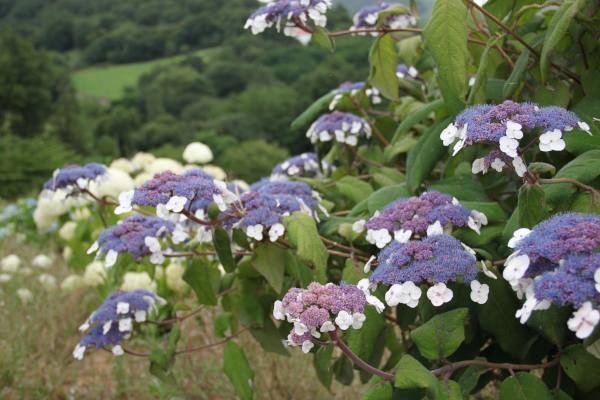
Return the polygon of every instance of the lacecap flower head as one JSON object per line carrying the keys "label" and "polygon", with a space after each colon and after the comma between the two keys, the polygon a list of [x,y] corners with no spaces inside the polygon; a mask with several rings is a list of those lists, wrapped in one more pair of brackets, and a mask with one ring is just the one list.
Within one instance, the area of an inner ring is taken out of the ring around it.
{"label": "lacecap flower head", "polygon": [[[337,93],[332,100],[328,108],[333,111],[338,103],[341,101],[345,94],[349,94],[352,96],[357,96],[358,93],[362,91],[365,86],[365,82],[358,82],[354,83],[349,81],[343,83],[337,88],[329,92],[332,93]],[[379,90],[374,87],[369,87],[363,93],[370,99],[373,104],[378,104],[382,102]]]}
{"label": "lacecap flower head", "polygon": [[255,12],[250,17],[246,22],[244,29],[251,28],[253,34],[257,34],[262,32],[268,27],[275,25],[279,32],[282,23],[284,20],[284,35],[293,37],[297,36],[299,27],[306,26],[308,21],[312,20],[316,26],[325,27],[327,20],[325,14],[327,10],[331,5],[331,0],[276,0],[261,7]]}
{"label": "lacecap flower head", "polygon": [[271,174],[270,181],[278,181],[287,180],[291,177],[308,177],[318,179],[323,179],[333,168],[331,164],[326,160],[322,160],[320,167],[316,153],[303,153],[278,164],[273,169]]}
{"label": "lacecap flower head", "polygon": [[76,190],[72,193],[77,195],[78,189],[86,189],[91,179],[95,181],[101,178],[103,174],[105,174],[107,170],[104,165],[97,163],[90,163],[83,166],[81,166],[74,164],[66,166],[61,169],[55,170],[52,178],[43,185],[44,189],[52,191],[59,189],[64,189],[68,187],[71,187]]}
{"label": "lacecap flower head", "polygon": [[330,141],[335,138],[337,142],[346,144],[350,146],[355,146],[358,142],[358,136],[365,134],[366,138],[371,138],[372,130],[368,123],[356,115],[339,111],[334,111],[330,114],[325,114],[320,117],[311,126],[307,132],[306,136],[311,139],[311,143],[315,143],[319,141],[324,142]]}
{"label": "lacecap flower head", "polygon": [[[379,13],[396,4],[381,1],[373,5],[364,7],[359,12],[354,15],[353,20],[354,24],[349,30],[364,29],[369,29],[376,28],[379,21]],[[382,23],[382,25],[393,29],[402,28],[406,28],[411,25],[416,25],[417,21],[415,18],[409,15],[399,14],[388,14]],[[379,32],[370,32],[374,36],[378,36]],[[364,35],[367,33],[363,32],[358,35]]]}

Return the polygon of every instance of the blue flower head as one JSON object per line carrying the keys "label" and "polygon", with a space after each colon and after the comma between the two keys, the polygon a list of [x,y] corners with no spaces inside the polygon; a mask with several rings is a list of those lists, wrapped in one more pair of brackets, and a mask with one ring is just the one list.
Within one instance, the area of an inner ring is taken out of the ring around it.
{"label": "blue flower head", "polygon": [[[396,3],[389,3],[381,1],[376,4],[364,7],[359,12],[354,15],[353,20],[354,24],[349,30],[364,29],[369,29],[376,28],[379,21],[379,12],[387,9],[391,6],[398,4]],[[415,18],[409,15],[399,14],[388,14],[383,22],[384,26],[394,29],[401,28],[406,28],[410,25],[416,25],[417,22]],[[378,33],[373,33],[374,37],[378,35]]]}
{"label": "blue flower head", "polygon": [[325,15],[326,11],[331,5],[331,0],[276,0],[261,7],[255,12],[250,17],[246,22],[244,29],[251,28],[253,34],[257,34],[262,32],[275,24],[279,32],[282,21],[287,20],[284,24],[284,34],[288,36],[296,36],[298,28],[306,26],[308,21],[312,20],[316,26],[325,26],[327,19]]}
{"label": "blue flower head", "polygon": [[81,189],[85,187],[90,180],[96,180],[106,173],[107,169],[104,165],[97,163],[89,163],[84,166],[74,165],[76,164],[69,165],[55,171],[53,177],[43,185],[44,189],[50,190],[63,189],[69,186]]}
{"label": "blue flower head", "polygon": [[363,135],[370,139],[372,131],[368,123],[359,117],[353,114],[340,111],[334,111],[330,114],[325,114],[320,117],[311,126],[307,132],[306,136],[311,139],[311,143],[315,143],[319,141],[324,142],[331,141],[334,137],[339,143],[344,143],[351,146],[355,146],[358,142],[358,136]]}
{"label": "blue flower head", "polygon": [[[327,173],[333,169],[331,164],[325,160],[321,162],[322,172],[320,168],[317,156],[313,153],[305,153],[298,156],[293,157],[285,161],[280,163],[272,170],[271,181],[275,181],[286,180],[290,177],[309,177],[317,179],[323,179]],[[251,186],[251,190],[259,190],[255,186]]]}

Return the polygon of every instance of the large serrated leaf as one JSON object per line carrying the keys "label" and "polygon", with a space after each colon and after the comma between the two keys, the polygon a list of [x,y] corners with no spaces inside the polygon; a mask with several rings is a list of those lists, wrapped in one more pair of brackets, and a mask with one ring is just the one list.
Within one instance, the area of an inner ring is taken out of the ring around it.
{"label": "large serrated leaf", "polygon": [[370,213],[374,214],[377,210],[381,211],[385,206],[400,198],[404,198],[412,196],[407,190],[405,184],[390,186],[384,187],[378,190],[369,196],[368,201],[368,209]]}
{"label": "large serrated leaf", "polygon": [[349,329],[347,332],[349,338],[348,341],[348,347],[359,357],[367,363],[376,345],[387,325],[384,315],[377,313],[374,307],[366,307],[364,313],[366,320],[361,329]]}
{"label": "large serrated leaf", "polygon": [[224,347],[223,364],[223,371],[228,377],[232,383],[238,396],[242,400],[249,400],[253,399],[252,382],[254,378],[254,371],[250,368],[246,357],[242,348],[233,342],[229,341]]}
{"label": "large serrated leaf", "polygon": [[320,26],[315,26],[314,31],[311,37],[311,42],[325,49],[330,53],[332,53],[335,47],[335,43],[332,37],[328,36],[326,29]]}
{"label": "large serrated leaf", "polygon": [[475,104],[476,96],[479,91],[483,89],[483,97],[485,100],[485,89],[487,85],[487,72],[490,59],[490,51],[491,47],[497,43],[498,39],[495,35],[489,39],[483,52],[480,59],[480,63],[477,71],[477,75],[474,83],[469,94],[467,103],[471,105]]}
{"label": "large serrated leaf", "polygon": [[395,51],[393,38],[388,34],[384,34],[375,41],[370,51],[369,58],[371,65],[371,71],[369,79],[369,83],[380,91],[383,96],[391,100],[396,100],[398,97],[398,79],[396,74],[397,64],[397,55]]}
{"label": "large serrated leaf", "polygon": [[600,150],[600,122],[593,120],[600,116],[600,99],[590,96],[586,96],[575,105],[571,110],[579,117],[580,121],[586,122],[589,125],[592,137],[586,132],[579,130],[576,126],[572,131],[563,133],[564,140],[566,144],[566,150],[570,152],[578,155],[586,152],[590,150]]}
{"label": "large serrated leaf", "polygon": [[553,398],[547,386],[541,379],[534,375],[526,372],[517,372],[514,377],[510,376],[504,380],[500,388],[500,400],[552,400]]}
{"label": "large serrated leaf", "polygon": [[545,206],[544,202],[545,196],[544,188],[538,184],[530,185],[526,183],[520,190],[518,198],[518,202],[519,218],[518,216],[519,227],[531,229],[533,226],[537,225],[539,221]]}
{"label": "large serrated leaf", "polygon": [[582,345],[573,345],[566,348],[561,355],[560,360],[561,365],[567,374],[577,385],[582,391],[587,392],[600,384],[600,360],[593,355],[587,352]]}
{"label": "large serrated leaf", "polygon": [[439,99],[427,104],[420,109],[403,120],[399,126],[391,142],[394,145],[402,136],[406,132],[416,124],[421,121],[444,105],[444,99]]}
{"label": "large serrated leaf", "polygon": [[197,297],[199,304],[212,305],[217,305],[217,300],[214,293],[207,267],[198,257],[194,257],[189,260],[182,276],[182,278],[193,290]]}
{"label": "large serrated leaf", "polygon": [[410,335],[424,357],[436,360],[442,357],[448,357],[456,351],[465,338],[464,329],[464,325],[468,312],[468,308],[462,308],[437,315],[421,326],[410,333]]}
{"label": "large serrated leaf", "polygon": [[401,359],[395,367],[395,371],[394,386],[403,389],[417,389],[422,388],[426,389],[428,399],[438,399],[438,380],[430,371],[410,355],[406,354]]}
{"label": "large serrated leaf", "polygon": [[450,380],[443,380],[438,382],[438,391],[440,400],[462,400],[463,398],[461,392],[461,388],[457,382]]}
{"label": "large serrated leaf", "polygon": [[511,73],[504,86],[503,91],[503,97],[506,99],[511,98],[518,88],[522,80],[525,76],[527,66],[530,53],[529,49],[524,49],[517,60]]}
{"label": "large serrated leaf", "polygon": [[390,381],[382,382],[384,379],[376,375],[372,380],[367,391],[360,400],[388,400],[392,398],[393,391],[391,383]]}
{"label": "large serrated leaf", "polygon": [[216,252],[222,265],[226,272],[233,272],[235,269],[235,265],[231,249],[230,239],[227,233],[224,228],[218,226],[213,229],[213,244]]}
{"label": "large serrated leaf", "polygon": [[260,243],[255,250],[255,257],[252,259],[251,264],[255,269],[263,275],[276,292],[280,294],[282,289],[285,269],[284,264],[284,257],[285,249],[274,244],[266,242],[267,243]]}
{"label": "large serrated leaf", "polygon": [[326,284],[326,276],[327,260],[329,255],[325,246],[320,239],[315,220],[311,217],[298,211],[289,216],[283,218],[283,223],[288,233],[292,247],[297,249],[297,254],[300,259],[311,265],[316,280],[323,284]]}

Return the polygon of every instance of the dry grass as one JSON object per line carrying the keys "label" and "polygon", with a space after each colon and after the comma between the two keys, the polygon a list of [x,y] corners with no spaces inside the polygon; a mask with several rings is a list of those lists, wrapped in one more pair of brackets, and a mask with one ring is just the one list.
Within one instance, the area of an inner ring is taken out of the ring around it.
{"label": "dry grass", "polygon": [[[216,347],[193,353],[178,356],[174,369],[180,387],[175,391],[157,381],[148,373],[148,359],[126,355],[117,357],[106,351],[87,351],[83,361],[74,360],[71,353],[82,336],[78,331],[79,326],[100,302],[95,290],[83,290],[68,294],[58,291],[44,291],[35,278],[41,271],[37,271],[29,277],[15,276],[10,282],[0,283],[0,397],[4,399],[206,399],[236,399],[232,385],[222,371],[222,347]],[[286,357],[264,352],[249,334],[245,333],[234,340],[244,349],[255,374],[254,385],[255,399],[359,399],[366,388],[357,383],[347,388],[334,381],[331,394],[317,381],[312,362],[312,356],[293,351],[294,357]],[[215,341],[211,323],[214,310],[207,309],[197,318],[184,321],[181,346],[191,347]],[[29,245],[21,245],[7,239],[3,244],[0,257],[16,253],[26,266],[41,251]],[[60,281],[70,274],[60,257],[56,255],[57,262],[48,272]],[[16,289],[26,287],[33,292],[34,301],[24,306],[16,295]],[[127,346],[143,351],[148,348],[143,342]],[[45,254],[56,246],[49,245]]]}

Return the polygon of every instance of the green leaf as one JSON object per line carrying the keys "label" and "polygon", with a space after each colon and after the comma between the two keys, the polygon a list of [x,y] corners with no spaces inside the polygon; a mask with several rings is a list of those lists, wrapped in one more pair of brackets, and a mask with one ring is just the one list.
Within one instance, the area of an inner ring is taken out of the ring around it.
{"label": "green leaf", "polygon": [[353,329],[349,329],[347,332],[348,338],[348,347],[360,358],[367,363],[383,332],[388,326],[384,315],[377,313],[374,307],[366,307],[364,311],[366,318],[362,328],[357,330]]}
{"label": "green leaf", "polygon": [[410,355],[405,354],[398,363],[395,368],[394,386],[403,389],[410,389],[425,388],[427,391],[427,395],[428,399],[438,399],[438,380],[430,371]]}
{"label": "green leaf", "polygon": [[504,85],[506,81],[502,79],[489,78],[487,82],[486,88],[486,92],[485,96],[486,100],[493,100],[499,103],[504,100],[503,95],[503,91]]}
{"label": "green leaf", "polygon": [[521,187],[518,198],[519,222],[519,227],[531,229],[533,226],[537,225],[544,209],[544,203],[545,193],[543,188],[538,183],[531,185],[526,183]]}
{"label": "green leaf", "polygon": [[551,90],[541,85],[538,90],[534,96],[534,101],[542,106],[558,106],[563,108],[567,108],[570,98],[569,87],[564,83],[559,81],[554,84],[554,90]]}
{"label": "green leaf", "polygon": [[551,400],[552,396],[547,386],[541,379],[534,375],[526,372],[516,372],[516,380],[514,377],[510,376],[503,381],[500,390],[500,400]]}
{"label": "green leaf", "polygon": [[299,258],[309,264],[315,275],[315,279],[322,284],[326,284],[326,276],[327,260],[329,255],[325,246],[320,239],[315,220],[311,217],[298,211],[289,216],[283,218],[283,223],[289,235],[291,246],[297,249],[297,254]]}
{"label": "green leaf", "polygon": [[[600,89],[596,83],[600,80],[600,71],[592,69],[588,69],[581,77],[582,87],[586,95],[594,98],[600,100]],[[578,15],[582,15],[581,13]]]}
{"label": "green leaf", "polygon": [[518,207],[517,207],[507,222],[502,234],[502,242],[506,244],[507,244],[509,240],[513,237],[514,232],[518,229],[519,229],[518,222]]}
{"label": "green leaf", "polygon": [[461,388],[457,382],[451,380],[445,381],[443,380],[438,382],[438,391],[440,399],[455,400],[462,400],[463,398],[461,394]]}
{"label": "green leaf", "polygon": [[373,193],[373,188],[369,184],[362,180],[357,179],[352,177],[347,176],[342,178],[336,187],[340,193],[352,201],[357,204],[366,199]]}
{"label": "green leaf", "polygon": [[444,99],[439,99],[427,104],[420,109],[403,120],[399,126],[391,142],[392,145],[396,144],[400,139],[405,132],[406,132],[419,122],[428,117],[432,113],[438,110],[442,106],[444,105]]}
{"label": "green leaf", "polygon": [[215,318],[214,323],[214,333],[217,338],[223,338],[228,327],[229,327],[232,314],[228,312],[221,314]]}
{"label": "green leaf", "polygon": [[280,333],[270,317],[266,317],[261,327],[252,327],[249,331],[255,340],[260,343],[261,346],[264,351],[278,354],[287,357],[292,356],[285,347],[281,339]]}
{"label": "green leaf", "polygon": [[[502,21],[507,16],[509,12],[513,10],[515,4],[515,0],[490,0],[485,4],[483,8],[495,16],[498,20]],[[498,25],[489,17],[487,19],[490,32],[493,34],[498,29]]]}
{"label": "green leaf", "polygon": [[[488,372],[489,368],[477,365],[473,365],[468,367],[460,377],[458,383],[461,389],[461,396],[466,397],[476,387],[480,377],[484,374]],[[487,361],[485,358],[478,357],[474,358],[479,361]]]}
{"label": "green leaf", "polygon": [[333,39],[327,35],[327,30],[320,26],[315,26],[314,31],[311,37],[311,42],[323,48],[331,54],[335,47],[335,43]]}
{"label": "green leaf", "polygon": [[[249,278],[241,280],[240,285],[240,292],[243,308],[251,319],[252,320],[246,323],[256,322],[260,325],[263,325],[268,317],[266,316],[267,311],[263,305],[263,301],[268,301],[265,296],[262,279],[247,279]],[[247,322],[242,321],[243,324]]]}
{"label": "green leaf", "polygon": [[520,324],[519,320],[515,316],[516,311],[521,308],[521,303],[519,302],[509,284],[505,281],[501,279],[492,279],[486,276],[480,277],[480,282],[490,286],[488,301],[484,305],[477,304],[480,326],[485,330],[493,335],[502,349],[515,358],[520,358],[522,352],[523,344],[527,342],[532,333],[528,328]]}
{"label": "green leaf", "polygon": [[369,61],[371,65],[371,70],[369,79],[369,83],[380,91],[383,96],[391,100],[396,100],[398,97],[398,79],[396,74],[397,64],[397,55],[394,46],[394,41],[389,34],[384,34],[376,39],[369,53]]}
{"label": "green leaf", "polygon": [[477,211],[485,214],[489,222],[506,221],[506,216],[504,212],[497,202],[481,202],[461,201],[461,205],[468,209]]}
{"label": "green leaf", "polygon": [[551,343],[556,343],[561,347],[564,342],[566,337],[567,321],[571,315],[571,310],[567,307],[559,307],[552,303],[550,309],[533,312],[527,323],[527,325],[538,332]]}
{"label": "green leaf", "polygon": [[369,212],[373,214],[377,210],[381,211],[383,207],[396,200],[402,198],[411,197],[410,193],[406,189],[405,183],[400,185],[384,187],[378,190],[369,196],[368,201],[368,208]]}
{"label": "green leaf", "polygon": [[387,8],[379,12],[379,18],[378,16],[379,21],[384,21],[387,16],[390,15],[403,15],[410,14],[410,11],[404,5],[398,4],[392,4]]}
{"label": "green leaf", "polygon": [[285,249],[272,243],[267,242],[258,244],[254,256],[250,264],[259,272],[263,275],[276,292],[280,295],[283,284],[283,279],[285,270],[284,265],[284,257]]}
{"label": "green leaf", "polygon": [[220,214],[220,211],[218,207],[215,203],[210,203],[208,207],[208,215],[211,221],[213,221],[217,220]]}
{"label": "green leaf", "polygon": [[[564,178],[568,178],[576,180],[582,183],[587,184],[596,178],[600,173],[600,150],[591,150],[581,155],[567,164],[556,174],[555,179]],[[558,206],[566,201],[571,195],[577,191],[577,187],[569,183],[563,183],[559,184],[546,184],[542,185],[546,194],[545,199],[546,208],[545,213],[552,211]]]}
{"label": "green leaf", "polygon": [[167,363],[171,363],[175,356],[178,342],[181,336],[181,322],[179,321],[174,324],[169,336],[169,345],[167,349],[166,355]]}
{"label": "green leaf", "polygon": [[442,357],[448,357],[456,351],[465,338],[464,329],[464,325],[468,312],[468,308],[461,308],[441,314],[435,316],[427,322],[410,333],[411,337],[420,350],[422,355],[426,358],[436,360]]}
{"label": "green leaf", "polygon": [[412,148],[416,144],[417,140],[411,137],[406,137],[388,146],[384,150],[384,159],[386,163],[390,161],[393,157],[399,154],[405,153],[409,152]]}
{"label": "green leaf", "polygon": [[590,150],[600,150],[600,122],[594,121],[594,117],[600,116],[600,100],[590,96],[586,96],[575,105],[571,110],[579,117],[580,121],[586,122],[589,126],[593,136],[591,136],[586,132],[579,130],[576,126],[572,131],[564,133],[564,140],[566,144],[566,150],[570,152],[578,155]]}
{"label": "green leaf", "polygon": [[585,392],[588,392],[600,384],[600,360],[585,350],[582,345],[573,345],[566,348],[561,355],[560,359],[560,363],[566,373],[576,384],[578,388]]}
{"label": "green leaf", "polygon": [[530,53],[528,49],[522,50],[522,52],[516,62],[510,76],[506,82],[503,89],[503,97],[506,99],[511,98],[517,89],[518,89],[521,82],[525,76],[527,66]]}
{"label": "green leaf", "polygon": [[346,260],[346,265],[343,271],[342,280],[346,281],[349,284],[353,285],[357,285],[359,281],[365,277],[362,269],[355,266],[350,258]]}
{"label": "green leaf", "polygon": [[410,14],[415,18],[418,20],[421,20],[421,17],[418,10],[416,0],[410,0]]}
{"label": "green leaf", "polygon": [[366,392],[360,400],[388,400],[392,398],[393,391],[392,387],[391,382],[387,381],[382,383],[383,380],[384,379],[378,376],[374,376]]}
{"label": "green leaf", "polygon": [[241,230],[237,229],[233,229],[232,234],[233,241],[239,246],[246,250],[250,251],[252,250],[249,244],[248,239],[246,233]]}
{"label": "green leaf", "polygon": [[481,89],[485,90],[487,83],[487,72],[489,63],[490,55],[490,51],[491,47],[497,43],[498,39],[496,36],[494,36],[487,40],[486,46],[481,56],[479,66],[477,70],[477,75],[474,83],[469,94],[468,101],[467,101],[469,105],[473,105],[475,102],[475,96]]}
{"label": "green leaf", "polygon": [[291,276],[299,282],[300,282],[302,287],[305,288],[314,281],[312,271],[289,249],[285,251],[284,260],[285,271]]}
{"label": "green leaf", "polygon": [[213,244],[219,258],[219,260],[226,272],[233,272],[235,269],[235,265],[231,249],[231,245],[229,237],[227,233],[223,227],[215,226],[213,232]]}
{"label": "green leaf", "polygon": [[230,340],[224,347],[223,364],[223,371],[228,377],[232,383],[238,396],[242,400],[248,400],[253,398],[252,383],[254,376],[254,371],[250,368],[246,357],[242,348]]}
{"label": "green leaf", "polygon": [[344,385],[350,385],[354,378],[354,372],[352,367],[352,363],[346,355],[342,355],[333,365],[335,374],[335,379]]}
{"label": "green leaf", "polygon": [[596,195],[592,198],[590,192],[579,192],[573,200],[570,207],[569,206],[569,211],[577,212],[581,213],[594,214],[600,215],[600,198]]}
{"label": "green leaf", "polygon": [[161,367],[157,364],[151,361],[150,365],[149,372],[156,377],[167,384],[173,386],[177,386],[177,383],[175,378],[173,374],[172,373],[166,374]]}
{"label": "green leaf", "polygon": [[409,153],[407,158],[406,187],[410,193],[414,193],[421,184],[433,170],[438,161],[448,152],[440,138],[440,133],[453,121],[452,117],[447,117],[442,120],[436,122],[423,133]]}
{"label": "green leaf", "polygon": [[208,269],[198,257],[192,257],[188,262],[183,274],[182,278],[192,289],[196,295],[199,303],[207,305],[216,305],[217,301],[210,280]]}
{"label": "green leaf", "polygon": [[339,91],[341,92],[331,93],[327,94],[318,99],[301,114],[293,121],[291,125],[291,129],[296,130],[302,127],[315,121],[319,115],[321,111],[328,108],[330,104],[334,97],[338,94],[342,94],[349,93],[349,91]]}
{"label": "green leaf", "polygon": [[331,357],[335,346],[332,343],[326,346],[322,346],[318,349],[316,354],[316,358],[323,372],[327,373],[330,371],[331,361]]}
{"label": "green leaf", "polygon": [[437,0],[434,6],[430,20],[423,31],[424,47],[432,56],[436,64],[440,76],[454,93],[461,98],[466,93],[468,78],[467,66],[471,58],[467,46],[468,31],[467,26],[467,8],[462,0]]}
{"label": "green leaf", "polygon": [[540,175],[547,172],[550,172],[553,177],[556,173],[556,167],[550,164],[541,162],[533,162],[535,163],[531,163],[528,167],[529,171],[530,171],[539,176]]}
{"label": "green leaf", "polygon": [[333,375],[333,370],[331,370],[327,373],[322,370],[317,360],[317,356],[313,357],[313,366],[315,370],[317,377],[323,386],[329,391],[331,386]]}
{"label": "green leaf", "polygon": [[444,100],[446,106],[452,115],[457,116],[461,112],[467,107],[467,103],[465,102],[463,97],[456,94],[441,77],[437,76],[437,81],[440,92]]}
{"label": "green leaf", "polygon": [[470,178],[458,177],[453,178],[449,178],[433,182],[433,183],[428,186],[428,190],[435,190],[452,195],[461,201],[489,202],[489,199],[485,192],[479,183]]}
{"label": "green leaf", "polygon": [[555,49],[567,32],[573,18],[586,5],[586,0],[567,0],[561,5],[552,18],[549,23],[544,43],[541,54],[540,63],[543,83],[548,82],[551,68],[551,60],[550,55],[551,51]]}
{"label": "green leaf", "polygon": [[482,226],[480,235],[469,227],[463,227],[453,232],[452,236],[464,243],[473,248],[479,247],[492,242],[496,239],[502,236],[504,228],[504,224],[491,224],[487,226]]}

